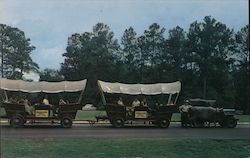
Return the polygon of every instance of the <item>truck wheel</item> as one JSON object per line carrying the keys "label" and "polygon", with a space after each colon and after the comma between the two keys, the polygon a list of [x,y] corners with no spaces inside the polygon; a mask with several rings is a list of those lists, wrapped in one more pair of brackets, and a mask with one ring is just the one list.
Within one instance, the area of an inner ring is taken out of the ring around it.
{"label": "truck wheel", "polygon": [[229,117],[227,120],[227,127],[230,128],[235,128],[237,124],[237,120],[233,117]]}
{"label": "truck wheel", "polygon": [[72,118],[68,116],[66,116],[62,118],[60,124],[61,122],[61,126],[65,128],[69,128],[72,127]]}
{"label": "truck wheel", "polygon": [[23,116],[19,114],[18,115],[14,115],[11,119],[10,121],[10,125],[15,128],[23,126],[25,121],[24,120]]}
{"label": "truck wheel", "polygon": [[170,124],[170,121],[167,119],[163,119],[159,121],[159,126],[162,128],[168,128]]}
{"label": "truck wheel", "polygon": [[112,125],[117,128],[120,128],[124,126],[124,120],[121,118],[117,118],[112,121]]}

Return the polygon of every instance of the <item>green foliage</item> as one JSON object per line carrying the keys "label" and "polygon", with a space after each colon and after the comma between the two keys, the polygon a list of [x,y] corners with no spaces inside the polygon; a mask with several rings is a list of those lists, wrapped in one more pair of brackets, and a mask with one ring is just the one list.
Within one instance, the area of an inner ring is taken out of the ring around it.
{"label": "green foliage", "polygon": [[62,81],[64,80],[64,76],[60,74],[60,71],[52,69],[45,69],[39,73],[40,77],[40,81],[51,81],[49,82],[54,81]]}
{"label": "green foliage", "polygon": [[144,36],[141,36],[143,39],[143,37],[146,39],[141,43],[142,53],[141,51],[142,57],[142,62],[143,60],[141,71],[141,82],[149,83],[154,82],[162,82],[162,72],[158,65],[161,65],[164,61],[163,54],[165,38],[164,37],[165,28],[161,28],[157,23],[154,23],[148,27],[150,28],[144,32]]}
{"label": "green foliage", "polygon": [[226,27],[226,25],[219,22],[209,16],[204,18],[204,22],[199,23],[196,21],[190,25],[188,36],[188,40],[189,50],[191,54],[193,51],[193,61],[196,67],[197,73],[197,77],[199,77],[200,87],[203,86],[203,97],[212,97],[207,95],[207,89],[209,88],[213,89],[221,95],[217,98],[221,98],[224,91],[229,82],[228,78],[230,59],[230,55],[234,50],[234,40],[233,35],[234,35],[233,31]]}
{"label": "green foliage", "polygon": [[62,64],[61,71],[64,76],[66,80],[78,80],[88,78],[88,83],[86,89],[85,98],[87,98],[86,102],[91,102],[97,105],[96,98],[99,96],[97,84],[97,79],[104,80],[115,81],[117,76],[118,78],[116,66],[120,62],[116,62],[120,57],[119,50],[119,45],[116,39],[114,39],[114,33],[110,31],[110,28],[106,25],[102,23],[97,23],[93,28],[93,32],[86,32],[82,34],[73,34],[68,40],[68,45],[66,49],[66,53],[63,54],[66,60]]}
{"label": "green foliage", "polygon": [[17,79],[21,79],[23,74],[23,72],[36,71],[38,70],[38,65],[34,62],[32,60],[30,56],[31,52],[36,48],[30,44],[30,39],[25,37],[25,33],[17,28],[15,28],[11,27],[4,24],[0,24],[0,48],[1,68],[1,76],[6,78]]}
{"label": "green foliage", "polygon": [[138,70],[140,66],[139,64],[141,55],[140,54],[138,44],[138,40],[136,36],[136,33],[132,27],[129,27],[129,28],[125,30],[123,35],[121,39],[122,50],[124,58],[123,61],[125,62],[121,63],[121,64],[120,68],[124,68],[120,71],[124,73],[123,77],[124,76],[127,75],[132,77],[129,78],[122,78],[121,81],[131,83],[135,83],[139,82],[140,74],[137,70]]}
{"label": "green foliage", "polygon": [[237,103],[237,108],[242,108],[244,111],[244,113],[248,113],[249,115],[250,111],[249,102],[250,102],[249,97],[249,89],[250,91],[249,82],[249,34],[249,26],[247,25],[238,32],[237,33],[235,36],[236,36],[236,51],[238,59],[236,63],[232,74],[233,74],[234,82],[234,88],[236,92],[234,96],[235,96],[235,100],[237,100],[236,105]]}
{"label": "green foliage", "polygon": [[182,83],[182,92],[179,99],[190,98],[195,98],[216,99],[220,105],[234,106],[236,105],[240,108],[247,110],[249,88],[247,88],[249,76],[249,65],[248,67],[249,47],[248,26],[242,29],[236,34],[224,24],[209,16],[207,16],[200,22],[195,21],[191,25],[187,33],[181,27],[177,26],[168,31],[168,37],[165,36],[165,29],[156,23],[151,24],[148,29],[144,31],[143,35],[138,36],[134,29],[130,27],[124,31],[120,45],[114,37],[114,34],[106,24],[99,23],[94,26],[92,32],[76,33],[69,38],[65,55],[64,53],[65,60],[61,68],[61,72],[64,76],[66,80],[77,80],[87,78],[88,82],[85,97],[88,103],[92,103],[95,105],[101,105],[98,88],[96,83],[97,79],[113,82],[134,83],[146,83],[169,82],[180,80]]}

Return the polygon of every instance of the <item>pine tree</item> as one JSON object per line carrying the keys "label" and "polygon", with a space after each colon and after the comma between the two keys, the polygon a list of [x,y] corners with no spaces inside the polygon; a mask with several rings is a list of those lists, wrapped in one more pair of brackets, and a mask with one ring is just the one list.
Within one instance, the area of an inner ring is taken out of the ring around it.
{"label": "pine tree", "polygon": [[25,33],[17,28],[15,28],[11,27],[4,24],[0,24],[0,43],[1,71],[1,76],[4,77],[14,79],[22,79],[23,73],[25,72],[34,71],[38,71],[38,66],[31,58],[31,52],[36,48],[30,44],[30,39],[25,37]]}

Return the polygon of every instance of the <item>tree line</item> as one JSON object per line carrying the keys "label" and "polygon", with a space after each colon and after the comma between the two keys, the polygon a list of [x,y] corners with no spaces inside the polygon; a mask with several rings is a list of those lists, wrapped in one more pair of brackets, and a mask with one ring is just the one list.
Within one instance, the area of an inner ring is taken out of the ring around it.
{"label": "tree line", "polygon": [[[180,80],[182,83],[182,90],[180,100],[187,98],[197,98],[216,99],[218,103],[228,106],[234,105],[236,108],[248,111],[249,79],[249,26],[247,25],[237,32],[229,28],[224,24],[209,16],[205,16],[202,22],[196,21],[190,24],[187,32],[179,26],[177,26],[167,31],[157,23],[153,23],[149,27],[142,35],[138,35],[133,27],[126,28],[119,42],[115,37],[109,26],[103,23],[97,23],[91,32],[75,33],[69,37],[66,50],[63,54],[64,60],[59,70],[47,69],[40,72],[40,80],[54,81],[67,80],[78,80],[87,78],[88,82],[85,95],[86,101],[96,105],[100,103],[100,98],[97,85],[97,79],[112,82],[135,83],[146,83],[169,82]],[[6,62],[8,58],[3,48],[0,48],[4,60],[2,69],[9,70],[13,70],[11,63]],[[37,70],[39,66],[31,64],[35,62],[31,61],[30,68]],[[21,77],[10,75],[6,77],[14,78]]]}

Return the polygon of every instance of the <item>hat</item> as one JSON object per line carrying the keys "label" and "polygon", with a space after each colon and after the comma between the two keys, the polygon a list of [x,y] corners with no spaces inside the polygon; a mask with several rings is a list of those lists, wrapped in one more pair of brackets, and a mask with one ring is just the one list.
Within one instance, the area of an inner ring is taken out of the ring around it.
{"label": "hat", "polygon": [[185,103],[190,103],[189,99],[187,99],[186,98]]}

